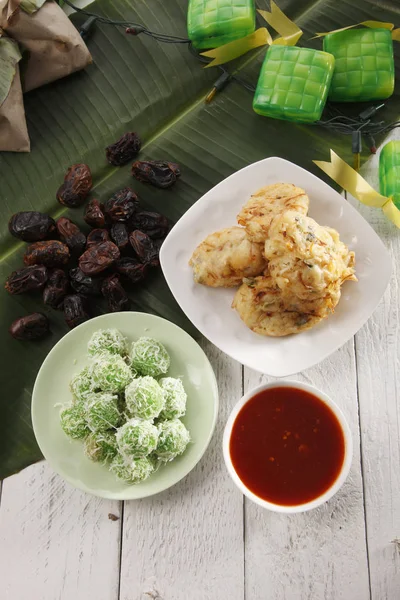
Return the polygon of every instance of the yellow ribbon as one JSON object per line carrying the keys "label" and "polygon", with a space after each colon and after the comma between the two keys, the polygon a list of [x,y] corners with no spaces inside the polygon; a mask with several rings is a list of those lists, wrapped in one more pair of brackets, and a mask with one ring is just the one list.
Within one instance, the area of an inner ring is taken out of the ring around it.
{"label": "yellow ribbon", "polygon": [[365,21],[353,25],[338,29],[327,32],[317,33],[312,39],[323,37],[329,34],[333,34],[339,32],[351,29],[362,25],[363,26],[374,29],[374,28],[387,29],[392,31],[392,39],[400,42],[400,29],[394,29],[394,24],[385,22],[375,21]]}
{"label": "yellow ribbon", "polygon": [[276,30],[281,37],[274,40],[273,45],[283,45],[294,46],[303,34],[302,30],[282,12],[276,4],[271,0],[270,7],[271,5],[271,11],[259,10],[257,11],[267,22],[274,30]]}
{"label": "yellow ribbon", "polygon": [[233,41],[214,49],[201,53],[202,55],[215,60],[206,65],[206,68],[223,64],[241,56],[255,48],[266,45],[286,45],[290,46],[295,45],[302,35],[302,30],[281,11],[275,3],[271,0],[271,11],[257,10],[260,14],[275,31],[281,36],[273,41],[268,29],[264,27],[258,29],[254,32],[240,39]]}
{"label": "yellow ribbon", "polygon": [[395,41],[399,41],[400,43],[400,28],[398,28],[393,30],[392,31],[392,39]]}
{"label": "yellow ribbon", "polygon": [[202,53],[202,55],[210,58],[214,58],[214,60],[206,65],[206,68],[223,64],[243,55],[252,49],[265,45],[272,45],[272,38],[266,27],[258,29],[254,32],[240,39],[228,43],[217,48]]}
{"label": "yellow ribbon", "polygon": [[332,150],[330,150],[331,161],[312,161],[319,167],[341,187],[362,203],[368,206],[378,208],[382,208],[386,216],[400,229],[400,211],[395,205],[391,197],[387,197],[380,194],[373,189],[364,178],[351,167]]}

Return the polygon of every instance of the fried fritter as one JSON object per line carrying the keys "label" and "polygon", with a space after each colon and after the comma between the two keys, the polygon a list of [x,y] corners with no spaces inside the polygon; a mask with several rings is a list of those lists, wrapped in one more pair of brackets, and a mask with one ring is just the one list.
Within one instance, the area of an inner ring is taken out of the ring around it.
{"label": "fried fritter", "polygon": [[274,281],[285,294],[294,296],[301,299],[307,300],[340,294],[340,285],[347,280],[356,280],[354,273],[355,256],[340,240],[338,232],[333,229],[321,226],[312,219],[294,211],[288,211],[282,215],[276,217],[271,225],[269,238],[265,243],[265,256],[269,263],[269,271]]}
{"label": "fried fritter", "polygon": [[245,227],[249,238],[255,242],[264,242],[268,236],[271,223],[274,218],[284,212],[290,210],[294,210],[306,215],[309,207],[309,199],[304,190],[292,184],[279,183],[263,187],[252,195],[250,200],[244,205],[237,218],[239,224]]}
{"label": "fried fritter", "polygon": [[213,287],[234,287],[241,284],[243,278],[259,275],[266,268],[266,262],[263,256],[263,245],[252,242],[248,238],[245,229],[235,226],[215,232],[208,236],[194,251],[188,264],[193,268],[194,280],[198,283]]}
{"label": "fried fritter", "polygon": [[260,335],[278,337],[299,333],[311,328],[327,316],[328,311],[322,316],[308,313],[303,310],[289,310],[286,305],[281,291],[269,275],[254,278],[250,280],[246,280],[236,293],[232,304],[245,324],[254,332]]}

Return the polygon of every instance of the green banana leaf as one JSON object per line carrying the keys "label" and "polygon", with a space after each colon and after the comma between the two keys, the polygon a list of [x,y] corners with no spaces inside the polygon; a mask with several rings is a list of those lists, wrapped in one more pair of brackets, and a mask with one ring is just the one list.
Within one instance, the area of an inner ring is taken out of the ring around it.
{"label": "green banana leaf", "polygon": [[[131,184],[137,190],[145,207],[161,212],[174,222],[206,191],[233,172],[252,162],[274,155],[286,158],[321,176],[311,160],[327,158],[330,147],[349,160],[351,153],[351,138],[332,133],[325,129],[263,118],[252,112],[252,94],[237,81],[232,81],[208,106],[204,102],[205,96],[220,73],[218,69],[204,69],[185,45],[161,44],[146,36],[127,36],[122,28],[101,24],[96,26],[88,44],[95,62],[84,71],[27,94],[25,104],[32,149],[30,154],[0,153],[1,198],[0,207],[0,269],[2,282],[14,270],[21,266],[24,245],[8,234],[7,224],[11,215],[20,210],[41,210],[56,217],[63,213],[82,225],[82,209],[66,211],[56,202],[55,195],[67,168],[73,163],[84,162],[91,166],[94,182],[92,196],[103,201],[118,189]],[[0,479],[5,477],[41,458],[31,427],[30,408],[32,386],[41,363],[54,344],[67,332],[62,313],[44,308],[40,295],[9,296],[2,288],[0,303],[1,336],[0,415]],[[321,49],[321,40],[309,40],[315,32],[331,30],[370,19],[400,23],[396,0],[281,0],[277,3],[305,32],[300,44]],[[159,190],[139,184],[131,178],[129,167],[113,168],[106,163],[104,148],[126,131],[137,131],[143,139],[141,158],[172,159],[181,165],[182,177],[171,190]],[[186,37],[187,0],[97,0],[87,9],[111,18],[141,23],[151,30]],[[154,272],[148,281],[131,290],[132,308],[158,314],[177,323],[197,335],[172,298],[160,271]],[[39,342],[17,342],[6,333],[10,323],[18,317],[34,311],[47,313],[51,321],[52,335]],[[228,66],[243,80],[255,85],[265,49],[259,49]],[[382,119],[395,121],[400,110],[398,84],[396,93],[381,113]],[[397,75],[400,67],[400,44],[394,44]],[[75,24],[81,24],[86,17],[76,13],[72,18]],[[95,308],[98,314],[106,308],[100,303]],[[259,0],[258,7],[266,9],[268,3]]]}

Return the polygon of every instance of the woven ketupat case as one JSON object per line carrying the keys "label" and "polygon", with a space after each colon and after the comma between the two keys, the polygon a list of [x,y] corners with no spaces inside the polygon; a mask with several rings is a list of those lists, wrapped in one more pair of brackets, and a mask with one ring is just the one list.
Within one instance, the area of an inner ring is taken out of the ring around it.
{"label": "woven ketupat case", "polygon": [[333,101],[352,102],[385,99],[392,95],[394,88],[394,70],[393,43],[390,30],[384,29],[366,29],[355,29],[329,34],[324,38],[323,45],[324,50],[334,55],[335,59],[335,69],[329,93],[329,99]]}
{"label": "woven ketupat case", "polygon": [[392,197],[394,203],[400,210],[400,140],[389,142],[383,147],[380,155],[379,166],[380,193],[385,196]]}
{"label": "woven ketupat case", "polygon": [[189,0],[188,15],[188,36],[192,42],[194,47],[198,49],[215,48],[232,41],[243,37],[251,33],[255,30],[255,7],[254,0]]}
{"label": "woven ketupat case", "polygon": [[328,53],[311,49],[276,45],[269,48],[262,66],[253,102],[253,108],[258,114],[279,119],[301,122],[313,122],[319,119],[325,104],[334,66],[334,57]]}

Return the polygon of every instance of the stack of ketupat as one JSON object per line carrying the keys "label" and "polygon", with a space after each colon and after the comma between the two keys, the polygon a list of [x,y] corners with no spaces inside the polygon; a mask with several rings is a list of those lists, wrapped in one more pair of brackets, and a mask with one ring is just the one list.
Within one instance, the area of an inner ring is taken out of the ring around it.
{"label": "stack of ketupat", "polygon": [[195,249],[190,261],[196,282],[214,287],[233,287],[240,285],[232,304],[246,325],[253,331],[262,335],[279,336],[302,332],[312,327],[333,312],[340,299],[342,284],[347,280],[355,280],[355,255],[342,243],[336,230],[319,224],[308,216],[309,199],[304,190],[292,184],[279,183],[260,188],[244,206],[238,216],[239,227],[227,228],[210,235]]}

